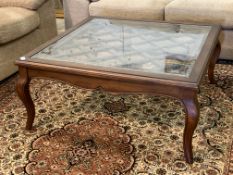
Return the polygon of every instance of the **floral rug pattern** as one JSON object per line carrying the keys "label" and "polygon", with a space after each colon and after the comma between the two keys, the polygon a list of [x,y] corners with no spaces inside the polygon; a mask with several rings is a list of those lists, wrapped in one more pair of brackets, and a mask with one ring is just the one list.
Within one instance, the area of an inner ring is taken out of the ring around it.
{"label": "floral rug pattern", "polygon": [[[210,85],[206,77],[203,80],[198,98],[201,106],[201,113],[200,120],[193,138],[194,165],[185,164],[183,157],[182,140],[185,113],[181,102],[172,98],[161,96],[149,96],[145,94],[131,95],[114,95],[97,90],[87,90],[72,86],[66,83],[53,80],[34,79],[31,84],[31,92],[36,108],[36,117],[33,131],[25,131],[26,115],[25,109],[15,92],[9,90],[15,82],[15,77],[0,88],[1,97],[0,120],[0,175],[35,174],[80,174],[84,175],[88,174],[115,175],[121,174],[130,175],[184,175],[188,174],[197,175],[228,175],[233,174],[232,160],[233,156],[231,152],[232,146],[233,94],[233,65],[216,65],[216,75],[217,85]],[[100,168],[100,164],[105,164]]]}
{"label": "floral rug pattern", "polygon": [[129,144],[130,140],[129,136],[125,134],[125,129],[118,126],[116,121],[108,117],[95,116],[97,117],[91,121],[89,120],[81,120],[78,125],[73,123],[65,126],[64,128],[52,131],[49,135],[45,135],[40,137],[33,142],[32,145],[33,150],[30,152],[28,157],[30,162],[26,167],[26,172],[29,174],[42,175],[45,171],[48,174],[65,174],[69,175],[84,174],[82,175],[96,174],[100,175],[107,174],[120,174],[130,170],[134,162],[134,158],[131,154],[133,150],[133,146]]}

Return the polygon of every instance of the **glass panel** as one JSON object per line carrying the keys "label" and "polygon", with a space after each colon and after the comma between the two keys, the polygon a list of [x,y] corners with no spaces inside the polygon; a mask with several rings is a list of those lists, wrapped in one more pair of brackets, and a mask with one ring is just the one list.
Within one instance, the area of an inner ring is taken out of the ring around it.
{"label": "glass panel", "polygon": [[41,59],[75,63],[110,68],[117,68],[141,72],[165,74],[170,74],[189,77],[195,62],[205,42],[211,27],[207,26],[183,25],[179,25],[163,23],[130,21],[122,20],[117,20],[99,19],[97,18],[90,21],[43,50],[32,57],[34,59],[38,58]]}

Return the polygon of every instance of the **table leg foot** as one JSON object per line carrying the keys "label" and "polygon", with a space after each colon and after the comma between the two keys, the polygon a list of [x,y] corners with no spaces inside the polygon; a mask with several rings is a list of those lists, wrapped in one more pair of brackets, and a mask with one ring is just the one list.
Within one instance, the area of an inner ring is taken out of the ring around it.
{"label": "table leg foot", "polygon": [[27,70],[23,68],[19,68],[19,77],[16,86],[16,90],[20,99],[21,99],[24,104],[26,108],[28,117],[27,120],[26,126],[26,130],[31,130],[32,128],[33,123],[35,116],[35,107],[30,95],[29,86],[30,79],[29,79],[27,74]]}
{"label": "table leg foot", "polygon": [[182,100],[186,111],[185,126],[183,140],[183,146],[185,159],[187,163],[192,164],[193,162],[192,142],[192,139],[194,131],[196,128],[198,122],[199,116],[199,106],[196,95],[195,96],[195,97],[188,99],[189,98],[185,99]]}
{"label": "table leg foot", "polygon": [[217,60],[219,57],[221,49],[221,47],[220,43],[218,43],[214,52],[211,59],[210,60],[209,66],[208,69],[208,77],[211,84],[217,83],[216,82],[214,78],[214,71],[215,65],[217,61]]}

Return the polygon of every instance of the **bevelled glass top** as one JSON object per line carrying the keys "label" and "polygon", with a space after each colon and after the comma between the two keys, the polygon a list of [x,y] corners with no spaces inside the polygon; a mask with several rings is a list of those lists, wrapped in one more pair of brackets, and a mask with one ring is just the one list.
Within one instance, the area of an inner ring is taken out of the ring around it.
{"label": "bevelled glass top", "polygon": [[194,64],[197,59],[211,29],[211,26],[205,26],[185,25],[149,22],[145,22],[121,20],[115,20],[94,18],[59,40],[31,57],[33,59],[39,59],[74,63],[78,63],[86,65],[96,66],[100,68],[114,69],[121,70],[160,74],[170,74],[180,76],[189,77]]}

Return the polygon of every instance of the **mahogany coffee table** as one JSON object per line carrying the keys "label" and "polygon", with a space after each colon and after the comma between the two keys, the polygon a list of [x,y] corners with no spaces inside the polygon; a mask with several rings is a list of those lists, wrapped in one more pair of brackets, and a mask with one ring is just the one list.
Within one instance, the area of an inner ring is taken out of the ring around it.
{"label": "mahogany coffee table", "polygon": [[97,18],[90,18],[62,35],[50,41],[42,46],[16,61],[16,63],[19,67],[19,78],[17,84],[17,91],[26,108],[28,117],[26,127],[28,130],[32,129],[33,122],[35,115],[35,108],[29,92],[29,83],[32,78],[37,77],[45,77],[62,80],[79,86],[83,88],[93,89],[101,87],[107,91],[121,93],[137,93],[160,94],[175,97],[183,102],[186,113],[183,141],[183,147],[186,162],[193,163],[192,142],[192,137],[198,122],[199,114],[199,107],[197,95],[200,82],[207,69],[210,83],[214,83],[213,73],[215,64],[221,50],[218,38],[221,28],[217,26],[183,24],[135,21],[120,20]]}

